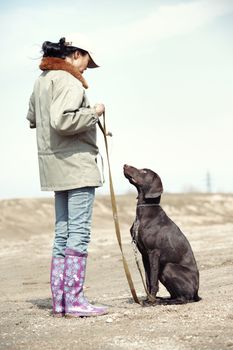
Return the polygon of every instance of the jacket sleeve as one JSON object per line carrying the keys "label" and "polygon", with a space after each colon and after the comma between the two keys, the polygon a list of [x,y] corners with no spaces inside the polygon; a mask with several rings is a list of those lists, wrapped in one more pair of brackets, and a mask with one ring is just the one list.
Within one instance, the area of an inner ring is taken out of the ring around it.
{"label": "jacket sleeve", "polygon": [[98,120],[98,116],[94,108],[86,107],[81,107],[84,95],[84,92],[82,88],[76,85],[63,85],[58,89],[54,87],[53,96],[50,109],[50,124],[59,134],[64,135],[72,135],[84,132],[91,128],[96,124]]}
{"label": "jacket sleeve", "polygon": [[35,108],[35,104],[34,91],[31,95],[29,102],[29,107],[27,115],[27,120],[29,120],[30,124],[30,128],[36,128],[36,123]]}

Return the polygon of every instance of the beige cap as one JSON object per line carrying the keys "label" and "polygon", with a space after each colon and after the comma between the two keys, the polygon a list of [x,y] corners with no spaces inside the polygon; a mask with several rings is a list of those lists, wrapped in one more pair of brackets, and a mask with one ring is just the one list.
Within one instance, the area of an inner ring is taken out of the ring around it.
{"label": "beige cap", "polygon": [[93,50],[93,44],[92,46],[89,40],[85,35],[78,33],[70,33],[65,36],[66,44],[67,46],[71,46],[79,48],[84,50],[87,51],[90,57],[90,60],[87,67],[90,68],[96,68],[100,66],[96,64],[95,59],[95,54]]}

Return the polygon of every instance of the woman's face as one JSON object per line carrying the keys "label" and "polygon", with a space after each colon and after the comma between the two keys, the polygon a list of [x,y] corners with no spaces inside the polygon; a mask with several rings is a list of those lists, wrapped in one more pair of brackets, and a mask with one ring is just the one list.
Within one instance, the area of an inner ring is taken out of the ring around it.
{"label": "woman's face", "polygon": [[74,54],[73,58],[73,62],[72,62],[75,67],[79,70],[82,75],[83,73],[87,68],[90,58],[88,52],[87,54],[83,56],[77,51]]}

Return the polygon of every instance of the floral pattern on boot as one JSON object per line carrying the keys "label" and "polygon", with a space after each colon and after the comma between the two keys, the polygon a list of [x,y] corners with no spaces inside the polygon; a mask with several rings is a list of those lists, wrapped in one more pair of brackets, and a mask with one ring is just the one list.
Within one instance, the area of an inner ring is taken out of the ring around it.
{"label": "floral pattern on boot", "polygon": [[64,280],[65,311],[66,317],[95,316],[107,314],[107,307],[98,307],[90,304],[84,295],[83,288],[85,278],[86,264],[87,255],[79,256],[71,255],[66,255],[65,259]]}
{"label": "floral pattern on boot", "polygon": [[64,289],[63,291],[64,285],[63,281],[64,277],[64,263],[65,259],[62,257],[53,257],[52,260],[51,265],[51,269],[50,282],[52,295],[53,307],[53,315],[59,317],[59,316],[63,316],[65,311],[64,302]]}

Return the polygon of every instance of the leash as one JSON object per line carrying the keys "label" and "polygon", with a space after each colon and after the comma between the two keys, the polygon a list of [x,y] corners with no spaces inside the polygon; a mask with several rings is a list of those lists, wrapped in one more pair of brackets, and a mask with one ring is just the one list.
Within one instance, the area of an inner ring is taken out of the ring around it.
{"label": "leash", "polygon": [[132,279],[126,259],[124,255],[121,238],[120,228],[119,224],[117,208],[115,195],[114,190],[112,177],[111,172],[109,153],[108,145],[107,136],[112,136],[112,134],[106,132],[105,111],[103,114],[103,126],[100,121],[99,119],[98,122],[99,127],[103,134],[104,138],[108,165],[109,177],[110,188],[111,200],[113,216],[115,227],[116,234],[122,257],[123,264],[125,273],[131,292],[133,298],[135,302],[143,306],[143,305],[142,301],[140,301],[136,293],[136,292]]}

